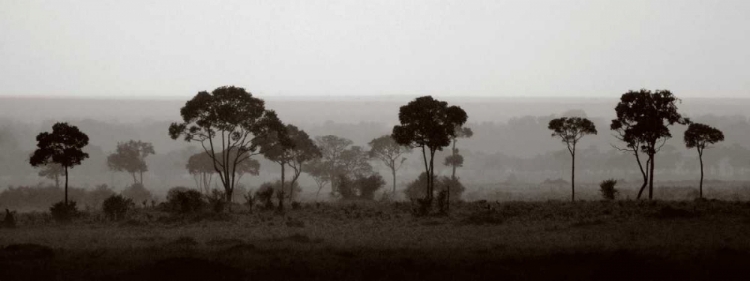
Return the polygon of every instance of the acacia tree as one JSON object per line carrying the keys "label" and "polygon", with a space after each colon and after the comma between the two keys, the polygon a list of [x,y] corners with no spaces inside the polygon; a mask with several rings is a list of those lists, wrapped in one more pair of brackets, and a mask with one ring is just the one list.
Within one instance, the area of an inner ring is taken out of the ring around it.
{"label": "acacia tree", "polygon": [[[648,168],[650,164],[650,160],[648,158],[645,164],[646,168],[644,166],[641,160],[640,156],[640,152],[643,146],[644,142],[640,137],[630,135],[626,140],[625,136],[626,136],[625,132],[629,129],[631,125],[627,124],[623,124],[615,129],[615,124],[610,127],[618,134],[614,137],[621,141],[626,143],[626,147],[620,147],[613,145],[611,146],[618,150],[625,152],[633,153],[643,178],[643,181],[638,193],[637,198],[639,200],[643,192],[648,184],[649,174]],[[613,120],[613,125],[615,122]],[[659,147],[657,151],[661,148]]]}
{"label": "acacia tree", "polygon": [[621,96],[620,101],[615,108],[617,119],[612,120],[611,129],[621,132],[622,140],[629,146],[639,143],[639,149],[649,157],[647,163],[649,186],[649,199],[653,199],[653,188],[655,165],[655,156],[661,147],[671,136],[668,126],[676,124],[685,124],[689,122],[678,113],[676,104],[679,100],[669,90],[657,90],[653,92],[644,88],[639,91],[629,91]]}
{"label": "acacia tree", "polygon": [[[146,157],[151,154],[155,154],[155,153],[152,143],[132,140],[131,140],[127,142],[118,142],[116,152],[111,154],[107,158],[107,164],[110,170],[115,171],[124,171],[130,173],[135,184],[139,183],[143,186],[143,173],[149,170],[145,160]],[[135,178],[137,173],[140,179]]]}
{"label": "acacia tree", "polygon": [[[421,148],[426,173],[428,174],[427,189],[426,197],[422,201],[425,206],[430,207],[433,199],[434,181],[434,156],[436,151],[441,150],[450,144],[453,137],[457,135],[456,128],[463,125],[467,120],[467,115],[465,111],[457,106],[448,106],[447,102],[437,100],[429,96],[424,96],[415,99],[404,106],[400,107],[399,116],[400,125],[393,126],[392,137],[398,144],[417,148]],[[429,211],[429,208],[424,208],[425,211]]]}
{"label": "acacia tree", "polygon": [[205,152],[193,154],[188,160],[188,163],[186,164],[186,168],[191,175],[193,175],[195,181],[198,189],[207,195],[210,194],[210,186],[213,176],[216,172],[213,165],[213,161],[209,155]]}
{"label": "acacia tree", "polygon": [[571,200],[575,202],[575,166],[576,144],[586,135],[597,134],[597,131],[593,122],[592,122],[586,118],[576,117],[562,117],[560,118],[554,119],[549,122],[548,129],[553,130],[552,137],[559,137],[566,145],[572,159],[571,182]]}
{"label": "acacia tree", "polygon": [[[291,125],[287,125],[287,134],[295,147],[290,152],[291,155],[290,160],[287,164],[294,172],[290,186],[294,187],[299,177],[304,170],[304,165],[311,160],[320,158],[321,154],[320,150],[309,136],[304,130],[300,130],[295,126]],[[293,202],[294,189],[290,189],[289,200]]]}
{"label": "acacia tree", "polygon": [[85,159],[90,156],[81,150],[88,144],[89,139],[87,135],[79,130],[78,127],[67,124],[68,123],[58,123],[53,124],[51,133],[45,132],[40,133],[36,138],[37,142],[37,148],[30,158],[30,164],[35,167],[53,164],[58,164],[63,167],[65,176],[65,189],[64,204],[68,207],[68,187],[69,175],[68,170],[81,163]]}
{"label": "acacia tree", "polygon": [[44,177],[48,179],[56,181],[55,182],[55,187],[59,189],[59,181],[60,177],[65,175],[65,172],[63,167],[59,164],[55,163],[50,163],[52,164],[44,165],[38,173],[39,177]]}
{"label": "acacia tree", "polygon": [[385,166],[389,168],[391,171],[393,183],[393,188],[392,192],[395,199],[396,191],[396,173],[403,165],[406,160],[406,158],[401,155],[411,152],[411,147],[400,145],[389,135],[385,135],[374,139],[369,142],[370,149],[369,154],[370,157],[376,158],[383,162]]}
{"label": "acacia tree", "polygon": [[[182,136],[185,141],[195,141],[200,143],[204,150],[209,156],[225,190],[226,201],[231,202],[232,196],[237,180],[236,170],[244,161],[248,161],[253,155],[257,155],[257,145],[252,141],[258,137],[262,137],[274,131],[280,131],[284,128],[274,111],[265,109],[264,101],[254,97],[243,88],[231,86],[224,86],[216,89],[209,93],[205,91],[200,92],[183,106],[180,111],[183,121],[179,123],[172,123],[169,128],[169,134],[172,140]],[[220,153],[226,151],[235,151],[232,153]]]}
{"label": "acacia tree", "polygon": [[703,198],[703,194],[702,189],[704,177],[703,164],[703,160],[702,158],[704,150],[711,145],[724,140],[724,135],[720,130],[705,124],[697,123],[690,123],[688,128],[684,134],[684,141],[687,148],[696,148],[699,156],[700,167],[701,175],[699,189],[700,198]]}
{"label": "acacia tree", "polygon": [[316,137],[316,142],[321,154],[321,164],[325,167],[324,170],[327,174],[326,179],[330,182],[331,188],[331,194],[334,194],[336,189],[337,171],[341,164],[341,155],[349,146],[353,144],[351,140],[333,135],[327,135],[320,137]]}
{"label": "acacia tree", "polygon": [[315,158],[306,165],[304,166],[303,171],[312,177],[316,183],[318,189],[316,193],[316,202],[320,192],[326,184],[330,182],[329,173],[327,168],[328,164],[323,162],[320,158]]}

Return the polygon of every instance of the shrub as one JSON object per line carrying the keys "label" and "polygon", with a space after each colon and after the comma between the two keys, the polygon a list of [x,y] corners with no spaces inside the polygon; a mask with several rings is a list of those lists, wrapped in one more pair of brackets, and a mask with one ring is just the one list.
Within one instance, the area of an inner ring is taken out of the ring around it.
{"label": "shrub", "polygon": [[63,201],[56,203],[50,208],[50,212],[53,218],[54,219],[59,222],[69,222],[74,218],[78,216],[78,211],[76,206],[76,202],[70,200],[67,205]]}
{"label": "shrub", "polygon": [[195,190],[184,188],[186,187],[175,187],[168,191],[166,204],[171,211],[176,213],[183,214],[196,213],[202,211],[206,204],[201,193]]}
{"label": "shrub", "polygon": [[245,203],[245,205],[251,210],[253,209],[256,198],[257,197],[253,196],[253,191],[251,190],[244,195]]}
{"label": "shrub", "polygon": [[15,217],[16,211],[12,211],[12,213],[10,210],[6,209],[6,214],[1,226],[0,227],[11,228],[15,228],[16,226],[16,221]]}
{"label": "shrub", "polygon": [[[433,180],[434,182],[434,188],[433,192],[438,193],[446,189],[447,188],[450,192],[449,196],[451,202],[460,200],[465,188],[461,183],[458,178],[455,179],[445,176],[439,179],[436,175]],[[426,197],[427,193],[427,174],[422,172],[417,179],[409,183],[405,191],[404,191],[408,199],[421,199]]]}
{"label": "shrub", "polygon": [[267,182],[262,184],[256,192],[255,198],[263,204],[263,208],[269,210],[274,209],[274,205],[272,201],[273,196],[274,192],[274,184]]}
{"label": "shrub", "polygon": [[129,209],[134,207],[135,205],[132,200],[124,197],[120,195],[113,195],[103,201],[102,207],[103,211],[109,219],[117,221],[123,219],[125,215]]}
{"label": "shrub", "polygon": [[225,193],[216,189],[213,189],[211,195],[207,196],[206,196],[209,204],[214,212],[218,213],[222,213],[226,207],[227,206],[226,197]]}
{"label": "shrub", "polygon": [[136,183],[122,191],[121,195],[126,198],[128,198],[136,202],[143,202],[145,208],[145,203],[153,199],[151,192],[145,188],[142,184]]}
{"label": "shrub", "polygon": [[602,181],[600,184],[600,191],[602,196],[604,200],[614,200],[616,195],[618,192],[615,188],[616,183],[617,185],[617,180],[611,179],[607,179],[609,180]]}

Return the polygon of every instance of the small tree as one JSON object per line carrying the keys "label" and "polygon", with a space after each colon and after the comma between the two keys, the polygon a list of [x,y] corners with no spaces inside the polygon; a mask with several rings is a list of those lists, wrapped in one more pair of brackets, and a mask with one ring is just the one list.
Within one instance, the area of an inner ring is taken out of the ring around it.
{"label": "small tree", "polygon": [[128,210],[134,207],[133,201],[120,195],[112,195],[105,200],[102,204],[102,208],[104,212],[108,218],[115,221],[120,220],[124,218]]}
{"label": "small tree", "polygon": [[606,200],[614,200],[616,195],[618,192],[615,188],[616,183],[617,185],[617,180],[611,179],[604,181],[600,183],[600,190],[602,197]]}
{"label": "small tree", "polygon": [[206,195],[210,194],[210,188],[213,175],[216,172],[214,168],[213,161],[208,153],[203,152],[192,155],[188,160],[188,163],[186,164],[186,168],[191,175],[193,175],[195,181],[198,189]]}
{"label": "small tree", "polygon": [[[290,186],[294,187],[296,184],[299,177],[304,170],[304,165],[311,160],[321,158],[321,152],[309,136],[304,130],[300,130],[295,126],[291,125],[287,125],[287,133],[293,144],[294,148],[290,151],[291,159],[287,164],[294,172]],[[289,200],[293,202],[294,189],[290,189]]]}
{"label": "small tree", "polygon": [[[149,170],[145,161],[146,157],[151,154],[155,154],[155,152],[152,144],[148,142],[129,140],[131,141],[118,143],[116,151],[107,157],[107,164],[110,170],[115,171],[124,171],[130,173],[133,179],[134,184],[138,183],[143,184],[143,173]],[[139,175],[139,179],[135,178],[137,173]]]}
{"label": "small tree", "polygon": [[293,157],[292,152],[295,148],[295,145],[289,136],[286,127],[280,127],[279,130],[270,133],[261,138],[256,138],[254,142],[256,146],[260,147],[260,153],[264,155],[269,160],[278,163],[281,168],[281,185],[280,189],[277,193],[277,197],[279,201],[278,207],[278,211],[283,211],[283,207],[285,178],[285,168],[289,162],[291,162]]}
{"label": "small tree", "polygon": [[434,156],[437,151],[442,149],[450,144],[452,139],[457,135],[456,128],[466,123],[468,117],[465,111],[457,106],[449,106],[446,102],[436,100],[430,96],[424,96],[415,99],[399,109],[399,117],[400,125],[393,126],[392,137],[398,144],[413,147],[421,148],[423,156],[425,171],[428,175],[427,193],[422,202],[426,205],[422,210],[429,211],[433,199],[434,181]]}
{"label": "small tree", "polygon": [[338,169],[341,165],[341,161],[340,159],[341,155],[347,148],[353,144],[351,140],[333,135],[328,135],[320,137],[316,137],[316,142],[321,154],[321,164],[320,168],[324,169],[323,171],[327,174],[326,178],[330,182],[331,188],[331,194],[335,193],[338,176]]}
{"label": "small tree", "polygon": [[571,200],[575,202],[575,164],[576,144],[581,140],[583,136],[591,134],[595,135],[597,132],[594,123],[586,118],[576,117],[564,117],[560,118],[554,119],[549,122],[548,129],[553,130],[552,137],[561,137],[562,142],[566,144],[568,150],[572,158],[571,185]]}
{"label": "small tree", "polygon": [[328,164],[321,161],[321,157],[320,158],[314,159],[304,166],[304,171],[313,178],[317,185],[318,189],[316,193],[316,201],[318,200],[319,194],[325,185],[330,182],[328,170]]}
{"label": "small tree", "polygon": [[411,152],[411,147],[400,145],[389,135],[385,135],[374,139],[369,142],[371,148],[369,152],[370,157],[376,158],[382,161],[384,165],[390,169],[392,176],[392,193],[395,197],[396,189],[396,173],[403,165],[406,160],[406,158],[401,155]]}
{"label": "small tree", "polygon": [[700,168],[701,175],[699,188],[700,198],[703,198],[703,194],[702,189],[704,177],[703,164],[703,160],[702,158],[704,150],[711,145],[724,140],[724,136],[722,131],[708,125],[697,123],[691,123],[684,134],[684,141],[687,148],[696,148],[699,156]]}
{"label": "small tree", "polygon": [[52,133],[45,132],[41,133],[37,136],[37,148],[30,158],[30,164],[35,167],[53,164],[58,164],[63,167],[65,176],[65,190],[64,205],[68,206],[68,187],[69,175],[68,170],[81,163],[85,159],[90,156],[81,150],[88,144],[88,136],[82,132],[75,126],[70,125],[66,123],[55,123],[52,128]]}
{"label": "small tree", "polygon": [[[463,156],[459,153],[459,149],[455,147],[459,138],[470,138],[473,136],[473,132],[471,128],[465,127],[456,127],[456,135],[452,139],[452,151],[451,155],[447,156],[445,159],[444,165],[452,167],[452,171],[451,178],[453,181],[458,182],[458,180],[456,177],[456,169],[459,167],[463,167],[464,160]],[[447,191],[445,202],[445,211],[449,211],[451,199],[451,193]]]}

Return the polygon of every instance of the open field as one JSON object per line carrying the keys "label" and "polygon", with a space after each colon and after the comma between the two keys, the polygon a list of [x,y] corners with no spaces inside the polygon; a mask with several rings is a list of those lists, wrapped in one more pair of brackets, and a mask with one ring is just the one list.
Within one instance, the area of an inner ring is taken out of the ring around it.
{"label": "open field", "polygon": [[283,280],[306,279],[329,280],[459,280],[482,279],[504,280],[527,279],[703,279],[747,279],[746,266],[750,259],[750,203],[715,201],[672,202],[594,201],[572,203],[549,200],[549,202],[463,203],[453,208],[449,216],[413,217],[408,204],[346,203],[307,205],[282,215],[255,210],[251,213],[237,205],[231,214],[206,214],[199,217],[177,217],[152,209],[137,209],[123,222],[108,222],[98,213],[87,214],[71,224],[59,225],[40,213],[20,214],[18,228],[0,230],[0,280],[257,280]]}

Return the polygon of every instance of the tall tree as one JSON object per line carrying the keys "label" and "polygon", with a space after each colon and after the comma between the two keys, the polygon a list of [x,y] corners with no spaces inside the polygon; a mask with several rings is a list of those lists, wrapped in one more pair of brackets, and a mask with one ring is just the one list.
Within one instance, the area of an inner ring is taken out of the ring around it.
{"label": "tall tree", "polygon": [[[400,107],[399,116],[400,125],[393,126],[392,136],[398,144],[413,147],[421,148],[422,151],[425,170],[428,175],[427,194],[423,201],[425,205],[431,206],[433,198],[434,182],[434,156],[436,151],[441,150],[445,147],[450,145],[452,138],[457,135],[456,128],[466,123],[468,117],[465,111],[457,106],[448,106],[447,102],[437,100],[429,96],[423,96],[415,99],[404,106]],[[429,207],[424,209],[429,211]]]}
{"label": "tall tree", "polygon": [[622,140],[629,145],[640,143],[640,150],[648,156],[649,199],[653,199],[653,188],[655,165],[655,156],[659,149],[671,136],[668,126],[676,124],[685,124],[689,122],[678,113],[676,104],[679,100],[669,90],[657,90],[653,92],[644,88],[639,91],[629,91],[621,96],[620,101],[615,108],[617,119],[612,120],[611,129],[622,132]]}
{"label": "tall tree", "polygon": [[[110,170],[115,171],[124,171],[130,173],[133,179],[134,184],[138,183],[143,184],[143,173],[149,170],[145,160],[147,156],[155,153],[152,143],[130,140],[126,142],[118,142],[116,152],[111,154],[107,158],[107,164]],[[139,179],[135,176],[139,174]]]}
{"label": "tall tree", "polygon": [[379,159],[387,167],[391,170],[392,178],[392,195],[395,199],[396,191],[396,173],[403,165],[406,160],[406,158],[401,155],[411,152],[411,147],[400,145],[389,135],[385,135],[374,139],[369,142],[370,149],[369,153],[370,157]]}
{"label": "tall tree", "polygon": [[576,117],[562,117],[560,118],[554,119],[549,122],[548,129],[553,130],[552,137],[559,137],[566,145],[572,159],[571,182],[571,200],[575,202],[575,168],[576,144],[586,135],[597,134],[597,131],[593,122],[592,122],[586,118]]}
{"label": "tall tree", "polygon": [[68,207],[68,188],[69,174],[68,170],[81,163],[85,159],[90,156],[81,150],[88,144],[89,139],[87,135],[79,130],[76,126],[58,122],[53,125],[51,133],[45,132],[40,133],[36,138],[37,142],[37,148],[30,158],[30,164],[35,167],[53,164],[58,164],[63,167],[65,176],[65,191],[64,204]]}
{"label": "tall tree", "polygon": [[64,169],[60,164],[52,163],[51,164],[45,165],[44,165],[38,173],[39,177],[44,177],[51,180],[54,180],[56,188],[59,188],[59,181],[60,177],[65,175],[65,173]]}
{"label": "tall tree", "polygon": [[188,163],[186,164],[186,168],[191,175],[193,175],[195,181],[198,189],[205,194],[208,195],[210,194],[210,186],[213,176],[216,172],[214,168],[213,161],[209,155],[209,154],[205,152],[193,154],[188,160]]}
{"label": "tall tree", "polygon": [[[291,125],[287,125],[287,133],[293,144],[294,148],[290,151],[291,159],[287,164],[294,172],[290,186],[294,187],[299,177],[304,170],[304,165],[308,162],[314,159],[320,158],[321,154],[320,150],[306,132],[297,128],[296,126]],[[294,189],[290,189],[289,199],[292,203],[294,194]]]}
{"label": "tall tree", "polygon": [[646,168],[641,160],[640,153],[644,145],[644,140],[637,136],[629,135],[627,139],[625,131],[629,131],[631,124],[625,124],[614,126],[615,121],[613,121],[613,124],[610,128],[618,134],[614,137],[625,143],[625,147],[622,147],[611,145],[616,149],[623,152],[633,153],[643,178],[643,181],[638,193],[637,199],[641,198],[643,192],[648,185],[649,173],[648,167],[650,167],[650,161],[648,158],[645,164]]}
{"label": "tall tree", "polygon": [[283,204],[285,193],[285,168],[289,162],[293,161],[293,150],[295,149],[295,145],[287,132],[287,127],[281,126],[278,131],[274,131],[262,137],[256,138],[254,141],[259,148],[260,146],[260,153],[264,155],[269,160],[278,163],[281,168],[281,175],[280,190],[276,193],[279,201],[278,207],[278,211],[283,211]]}
{"label": "tall tree", "polygon": [[[216,89],[209,93],[205,91],[200,92],[183,106],[180,111],[183,121],[179,123],[171,123],[168,133],[173,140],[182,136],[185,141],[195,141],[200,143],[204,150],[211,158],[215,169],[225,190],[226,201],[231,202],[232,196],[237,180],[235,169],[243,162],[258,154],[257,145],[252,140],[258,137],[262,137],[272,132],[282,130],[283,126],[274,111],[265,109],[264,101],[254,97],[243,88],[231,86],[224,86]],[[237,151],[233,153],[220,153],[225,151]]]}
{"label": "tall tree", "polygon": [[327,178],[331,186],[331,194],[335,193],[338,175],[337,174],[337,170],[341,162],[341,155],[349,146],[353,144],[351,140],[333,135],[327,135],[320,137],[316,137],[316,142],[321,154],[321,163],[326,167],[325,170],[328,173]]}
{"label": "tall tree", "polygon": [[704,177],[703,162],[703,151],[711,145],[724,140],[723,132],[711,126],[699,123],[690,123],[688,128],[684,134],[684,141],[687,148],[696,148],[699,156],[700,168],[701,175],[699,189],[700,198],[703,198],[703,194],[702,189]]}

